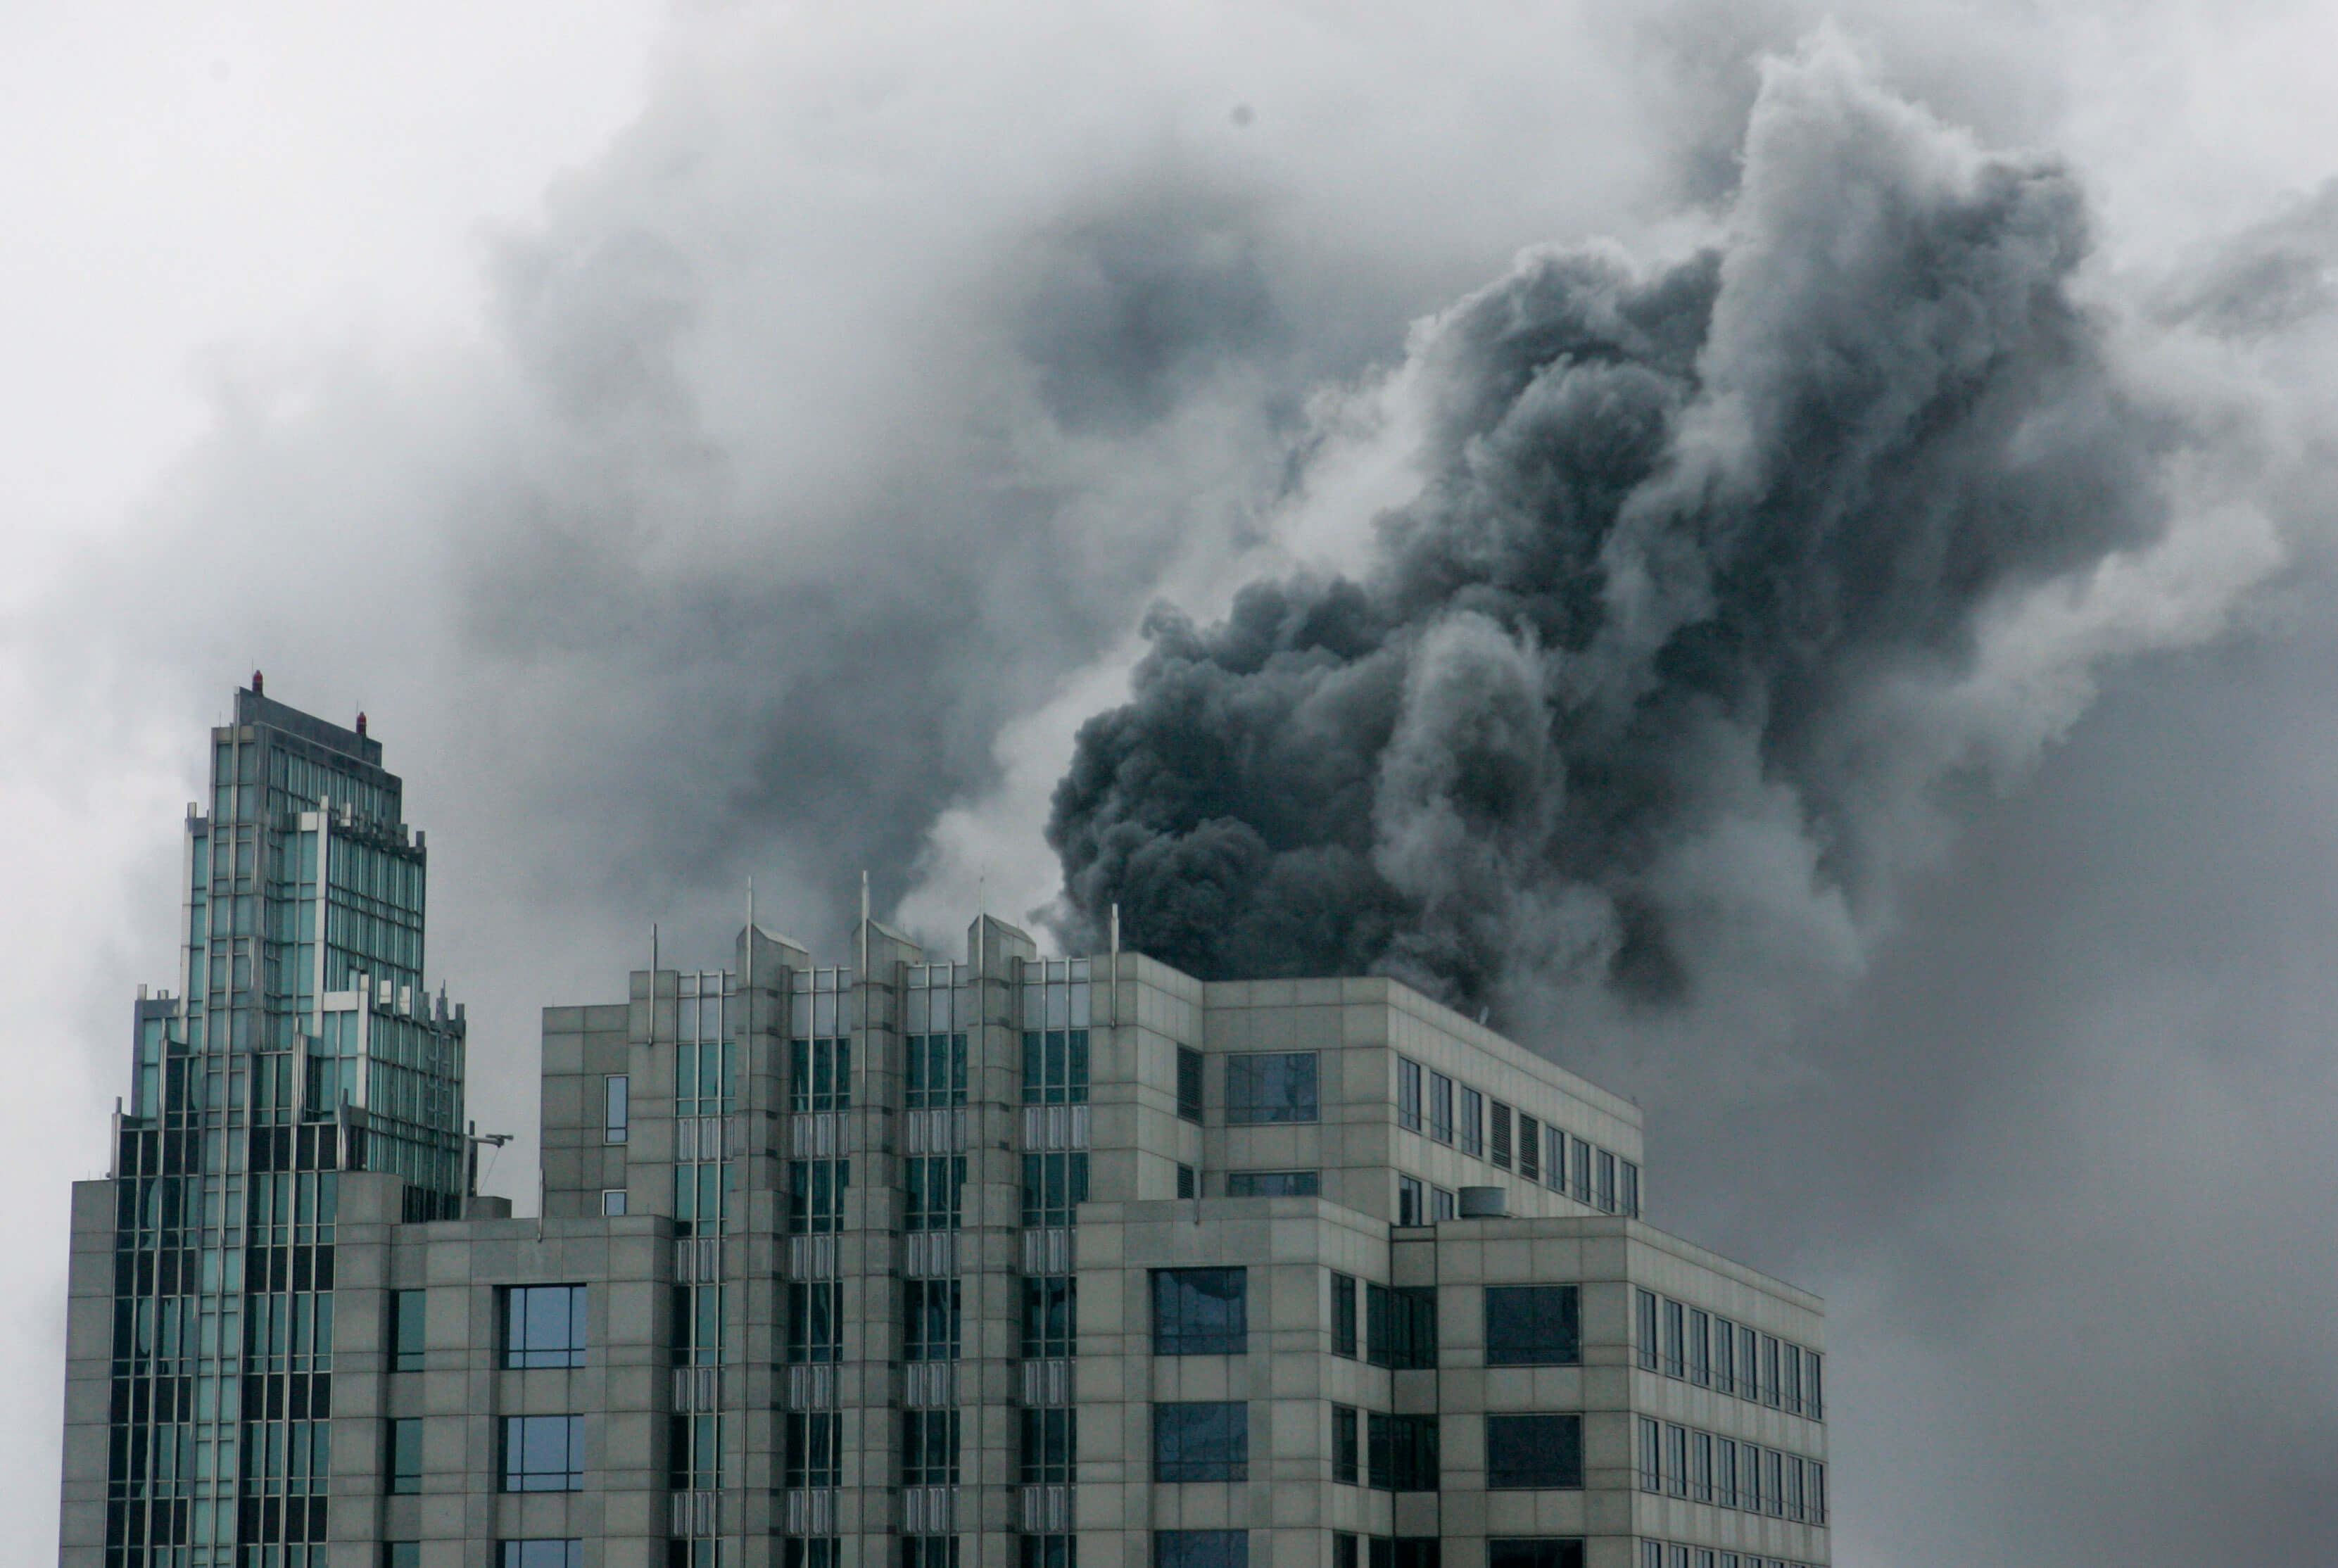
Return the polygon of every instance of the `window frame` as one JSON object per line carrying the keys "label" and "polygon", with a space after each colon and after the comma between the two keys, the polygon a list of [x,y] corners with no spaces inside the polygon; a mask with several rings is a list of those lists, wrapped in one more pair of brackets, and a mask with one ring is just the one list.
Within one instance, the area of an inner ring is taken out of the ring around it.
{"label": "window frame", "polygon": [[[1486,1366],[1580,1366],[1582,1361],[1581,1288],[1574,1284],[1518,1284],[1484,1287],[1481,1310]],[[1517,1328],[1510,1318],[1512,1312],[1527,1313],[1539,1329],[1549,1317],[1564,1326],[1531,1335]],[[1498,1311],[1505,1319],[1498,1333]]]}
{"label": "window frame", "polygon": [[1249,1424],[1247,1401],[1154,1401],[1152,1406],[1151,1479],[1160,1485],[1248,1481]]}
{"label": "window frame", "polygon": [[[1246,1267],[1151,1269],[1149,1285],[1152,1313],[1151,1349],[1154,1356],[1244,1355],[1248,1350]],[[1225,1303],[1215,1324],[1203,1324],[1204,1302],[1213,1300]],[[1205,1288],[1212,1285],[1232,1285],[1232,1293],[1213,1295]]]}
{"label": "window frame", "polygon": [[629,1142],[630,1117],[629,1073],[603,1074],[604,1093],[604,1112],[603,1136],[604,1145],[624,1145]]}
{"label": "window frame", "polygon": [[1229,1126],[1307,1124],[1321,1120],[1321,1077],[1320,1052],[1231,1052],[1223,1055],[1223,1122]]}
{"label": "window frame", "polygon": [[[589,1287],[583,1283],[508,1285],[498,1288],[502,1337],[500,1365],[506,1370],[568,1369],[586,1366],[589,1348]],[[536,1334],[555,1332],[555,1318],[565,1318],[565,1330],[559,1342],[537,1342]],[[555,1310],[550,1299],[556,1293],[565,1297],[564,1310]]]}
{"label": "window frame", "polygon": [[[584,1415],[506,1415],[498,1420],[498,1492],[504,1494],[582,1492],[584,1488],[585,1464]],[[553,1440],[555,1432],[557,1445],[563,1451],[564,1467],[558,1470],[521,1468],[537,1455],[537,1445]],[[549,1477],[558,1478],[559,1485],[530,1484]]]}
{"label": "window frame", "polygon": [[[1582,1414],[1578,1412],[1490,1413],[1485,1416],[1485,1485],[1488,1490],[1582,1490],[1585,1486]],[[1518,1445],[1539,1446],[1556,1438],[1559,1463],[1530,1468]]]}

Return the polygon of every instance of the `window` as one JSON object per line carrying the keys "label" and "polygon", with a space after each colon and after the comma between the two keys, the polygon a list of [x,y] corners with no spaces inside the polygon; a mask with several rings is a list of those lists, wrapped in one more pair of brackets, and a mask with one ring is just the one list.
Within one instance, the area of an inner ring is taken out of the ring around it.
{"label": "window", "polygon": [[1358,1281],[1352,1277],[1333,1271],[1331,1275],[1331,1354],[1352,1358],[1358,1355],[1358,1317],[1357,1301]]}
{"label": "window", "polygon": [[1668,1423],[1665,1427],[1665,1470],[1669,1494],[1677,1497],[1686,1497],[1689,1494],[1688,1435],[1685,1427]]}
{"label": "window", "polygon": [[1026,1152],[1023,1157],[1022,1224],[1026,1228],[1068,1226],[1076,1221],[1077,1205],[1086,1200],[1088,1191],[1088,1154],[1084,1152]]}
{"label": "window", "polygon": [[1737,1392],[1739,1397],[1750,1400],[1758,1400],[1758,1351],[1759,1335],[1751,1328],[1740,1324],[1737,1332]]}
{"label": "window", "polygon": [[1802,1410],[1802,1354],[1799,1348],[1790,1343],[1782,1344],[1780,1386],[1783,1406],[1789,1413],[1800,1414]]}
{"label": "window", "polygon": [[669,1416],[668,1487],[673,1491],[712,1489],[721,1486],[723,1447],[721,1415],[711,1411],[675,1414]]}
{"label": "window", "polygon": [[1227,1197],[1244,1197],[1318,1196],[1320,1191],[1320,1176],[1318,1171],[1232,1171],[1227,1174]]}
{"label": "window", "polygon": [[1154,1532],[1154,1568],[1247,1568],[1247,1532],[1236,1530],[1174,1530]]}
{"label": "window", "polygon": [[1518,1120],[1517,1169],[1521,1176],[1529,1181],[1540,1181],[1539,1157],[1542,1142],[1541,1128],[1536,1119],[1519,1112]]}
{"label": "window", "polygon": [[1368,1480],[1372,1489],[1392,1491],[1434,1491],[1439,1486],[1437,1417],[1416,1415],[1385,1415],[1374,1412],[1368,1418]]}
{"label": "window", "polygon": [[1710,1351],[1710,1375],[1712,1385],[1718,1391],[1725,1394],[1735,1393],[1734,1357],[1735,1328],[1730,1320],[1716,1317],[1712,1319]]}
{"label": "window", "polygon": [[1459,1092],[1459,1110],[1458,1119],[1459,1144],[1464,1153],[1480,1157],[1483,1153],[1484,1133],[1483,1098],[1478,1092],[1464,1087]]}
{"label": "window", "polygon": [[1804,1467],[1807,1518],[1811,1523],[1822,1524],[1827,1522],[1825,1486],[1825,1466],[1817,1461],[1805,1461]]}
{"label": "window", "polygon": [[837,1568],[841,1560],[840,1539],[836,1537],[810,1537],[789,1536],[781,1540],[781,1568]]}
{"label": "window", "polygon": [[411,1494],[421,1490],[423,1423],[421,1418],[393,1418],[388,1425],[388,1491],[393,1494]]}
{"label": "window", "polygon": [[1737,1467],[1737,1444],[1729,1438],[1718,1438],[1715,1443],[1713,1482],[1714,1500],[1719,1506],[1734,1508],[1738,1505],[1736,1473]]}
{"label": "window", "polygon": [[787,1412],[782,1419],[783,1448],[782,1485],[787,1490],[834,1486],[840,1484],[840,1413],[833,1411]]}
{"label": "window", "polygon": [[1805,1351],[1803,1357],[1806,1414],[1814,1420],[1822,1419],[1824,1406],[1821,1362],[1822,1358],[1817,1351]]}
{"label": "window", "polygon": [[1425,1369],[1436,1367],[1437,1328],[1435,1289],[1428,1287],[1389,1288],[1371,1283],[1366,1287],[1368,1361],[1373,1365],[1392,1369]]}
{"label": "window", "polygon": [[1156,1269],[1152,1272],[1154,1318],[1153,1348],[1154,1355],[1242,1354],[1247,1350],[1246,1300],[1246,1269]]}
{"label": "window", "polygon": [[907,1109],[926,1109],[966,1104],[968,1096],[968,1057],[966,1034],[912,1034],[906,1039],[907,1072],[904,1103]]}
{"label": "window", "polygon": [[1663,1485],[1661,1428],[1656,1421],[1642,1416],[1637,1422],[1639,1484],[1642,1491],[1661,1492]]}
{"label": "window", "polygon": [[1498,1168],[1509,1169],[1513,1161],[1512,1126],[1512,1109],[1499,1101],[1495,1101],[1490,1103],[1491,1138],[1490,1160]]}
{"label": "window", "polygon": [[583,1416],[575,1415],[506,1416],[502,1421],[501,1490],[507,1493],[580,1491],[584,1485]]}
{"label": "window", "polygon": [[1692,1436],[1689,1458],[1689,1494],[1693,1501],[1710,1503],[1713,1499],[1713,1465],[1714,1459],[1713,1438],[1708,1433],[1695,1432]]}
{"label": "window", "polygon": [[1360,1537],[1351,1533],[1333,1533],[1333,1558],[1332,1568],[1363,1568],[1360,1549]]}
{"label": "window", "polygon": [[1022,1282],[1022,1357],[1033,1359],[1067,1357],[1075,1354],[1076,1279],[1071,1276],[1026,1277]]}
{"label": "window", "polygon": [[1199,1196],[1198,1173],[1193,1166],[1178,1162],[1175,1168],[1176,1177],[1176,1197],[1180,1199],[1194,1199]]}
{"label": "window", "polygon": [[1567,1135],[1556,1125],[1545,1124],[1545,1137],[1544,1180],[1549,1187],[1563,1192],[1567,1186]]}
{"label": "window", "polygon": [[1682,1303],[1666,1298],[1663,1299],[1662,1331],[1663,1370],[1667,1377],[1678,1377],[1684,1376],[1685,1365],[1684,1357],[1685,1309]]}
{"label": "window", "polygon": [[1430,1218],[1433,1222],[1439,1222],[1455,1219],[1457,1215],[1457,1198],[1454,1192],[1447,1189],[1431,1187],[1430,1191]]}
{"label": "window", "polygon": [[1423,1184],[1417,1179],[1408,1176],[1400,1176],[1397,1181],[1398,1191],[1398,1208],[1397,1223],[1400,1226],[1419,1226],[1426,1221]]}
{"label": "window", "polygon": [[1708,1361],[1709,1319],[1705,1312],[1692,1308],[1687,1313],[1685,1338],[1685,1374],[1689,1381],[1706,1386],[1711,1381]]}
{"label": "window", "polygon": [[579,1285],[516,1287],[505,1289],[505,1367],[510,1368],[571,1367],[584,1366],[586,1343],[585,1306],[586,1287]]}
{"label": "window", "polygon": [[1636,1218],[1640,1213],[1640,1173],[1638,1165],[1629,1161],[1617,1161],[1619,1180],[1618,1210],[1625,1215]]}
{"label": "window", "polygon": [[1024,1100],[1026,1103],[1085,1103],[1089,1097],[1089,1036],[1086,1029],[1024,1032],[1023,1035]]}
{"label": "window", "polygon": [[623,1144],[629,1141],[629,1077],[624,1073],[604,1076],[604,1143]]}
{"label": "window", "polygon": [[601,1211],[604,1216],[624,1216],[627,1211],[627,1189],[618,1188],[603,1190],[601,1193]]}
{"label": "window", "polygon": [[910,1156],[904,1161],[906,1196],[903,1229],[913,1231],[957,1230],[961,1222],[962,1194],[968,1166],[965,1155]]}
{"label": "window", "polygon": [[801,1112],[844,1110],[850,1107],[850,1042],[849,1038],[799,1038],[790,1041],[790,1110]]}
{"label": "window", "polygon": [[1488,1541],[1488,1568],[1585,1568],[1585,1542],[1577,1538],[1495,1538]]}
{"label": "window", "polygon": [[423,1289],[399,1289],[389,1292],[390,1317],[391,1371],[400,1372],[422,1370],[425,1359],[427,1292]]}
{"label": "window", "polygon": [[902,1411],[902,1485],[910,1487],[956,1485],[959,1477],[960,1411],[954,1408],[939,1409],[913,1408]]}
{"label": "window", "polygon": [[388,1541],[383,1543],[381,1556],[382,1568],[420,1568],[420,1543],[412,1541]]}
{"label": "window", "polygon": [[574,1539],[531,1538],[497,1542],[497,1568],[583,1568],[583,1541]]}
{"label": "window", "polygon": [[1226,1056],[1224,1119],[1229,1125],[1315,1122],[1320,1116],[1318,1059],[1315,1053],[1239,1054]]}
{"label": "window", "polygon": [[1759,1371],[1761,1403],[1774,1406],[1780,1403],[1780,1345],[1773,1337],[1763,1335],[1761,1339],[1762,1356]]}
{"label": "window", "polygon": [[954,1536],[903,1536],[901,1542],[901,1568],[959,1568],[958,1539]]}
{"label": "window", "polygon": [[791,1282],[785,1285],[786,1339],[786,1362],[792,1365],[834,1362],[840,1359],[842,1314],[840,1280]]}
{"label": "window", "polygon": [[1368,1568],[1439,1568],[1441,1553],[1439,1538],[1372,1537],[1370,1544]]}
{"label": "window", "polygon": [[1616,1186],[1616,1161],[1613,1154],[1605,1151],[1598,1151],[1596,1160],[1597,1191],[1595,1200],[1596,1205],[1604,1211],[1615,1212],[1617,1207]]}
{"label": "window", "polygon": [[1454,1136],[1454,1084],[1452,1080],[1442,1074],[1432,1073],[1429,1077],[1429,1134],[1438,1142],[1451,1143]]}
{"label": "window", "polygon": [[1331,1411],[1331,1479],[1335,1484],[1356,1485],[1360,1479],[1360,1414],[1354,1407],[1333,1404]]}
{"label": "window", "polygon": [[723,1287],[718,1284],[674,1286],[671,1333],[674,1359],[678,1365],[712,1365],[719,1361],[723,1338],[724,1306]]}
{"label": "window", "polygon": [[1579,1289],[1572,1285],[1489,1287],[1485,1291],[1485,1359],[1488,1366],[1525,1365],[1574,1365],[1580,1361]]}
{"label": "window", "polygon": [[1162,1483],[1247,1480],[1247,1405],[1238,1402],[1165,1402],[1154,1405],[1154,1481]]}
{"label": "window", "polygon": [[1035,1534],[1020,1536],[1018,1568],[1076,1568],[1076,1537],[1066,1534]]}
{"label": "window", "polygon": [[954,1278],[904,1280],[903,1359],[913,1362],[957,1360],[960,1354],[961,1321],[961,1289],[959,1280]]}
{"label": "window", "polygon": [[1578,1138],[1571,1142],[1573,1176],[1572,1195],[1578,1200],[1589,1205],[1593,1200],[1594,1191],[1592,1176],[1594,1148]]}
{"label": "window", "polygon": [[1197,1123],[1203,1120],[1203,1059],[1201,1052],[1179,1046],[1176,1056],[1176,1111],[1180,1118]]}
{"label": "window", "polygon": [[1076,1480],[1076,1409],[1064,1406],[1046,1407],[1025,1406],[1018,1412],[1021,1436],[1018,1477],[1023,1485],[1070,1485]]}
{"label": "window", "polygon": [[1566,1414],[1486,1416],[1487,1485],[1489,1489],[1579,1488],[1583,1484],[1580,1415]]}
{"label": "window", "polygon": [[843,1228],[845,1200],[850,1183],[850,1161],[840,1159],[790,1161],[787,1199],[789,1230],[797,1234],[835,1233]]}
{"label": "window", "polygon": [[1421,1102],[1421,1068],[1419,1063],[1400,1057],[1397,1059],[1397,1112],[1400,1127],[1419,1132],[1422,1126]]}

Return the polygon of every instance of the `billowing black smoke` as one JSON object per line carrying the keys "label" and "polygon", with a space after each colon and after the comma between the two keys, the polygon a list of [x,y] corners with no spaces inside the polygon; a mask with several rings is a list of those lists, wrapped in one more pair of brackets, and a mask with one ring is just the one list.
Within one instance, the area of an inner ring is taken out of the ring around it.
{"label": "billowing black smoke", "polygon": [[1909,691],[1945,692],[1971,671],[1985,616],[2012,595],[2156,535],[2163,526],[2147,422],[2119,396],[2095,322],[2070,292],[2088,244],[2078,192],[2052,162],[1987,155],[1827,54],[1773,69],[1750,123],[1741,183],[1717,242],[1683,262],[1642,269],[1612,249],[1544,250],[1420,329],[1392,387],[1417,410],[1419,494],[1380,520],[1377,564],[1356,579],[1302,574],[1247,585],[1218,625],[1158,609],[1130,702],[1086,724],[1049,822],[1076,922],[1119,904],[1125,943],[1204,975],[1392,972],[1461,1005],[1500,1004],[1512,982],[1600,980],[1630,997],[1675,998],[1697,985],[1699,937],[1717,901],[1798,905],[1854,926],[1900,808],[1962,760],[1950,746],[1912,777],[1903,734]]}

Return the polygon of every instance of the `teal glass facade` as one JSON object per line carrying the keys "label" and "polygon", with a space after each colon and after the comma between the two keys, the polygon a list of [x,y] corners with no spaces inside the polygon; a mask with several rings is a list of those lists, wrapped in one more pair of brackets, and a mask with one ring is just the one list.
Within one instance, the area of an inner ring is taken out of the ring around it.
{"label": "teal glass facade", "polygon": [[209,808],[188,817],[182,991],[137,1002],[132,1096],[119,1122],[114,1176],[117,1220],[105,1538],[108,1568],[303,1568],[324,1561],[331,1473],[335,1215],[340,1171],[385,1171],[406,1178],[406,1219],[455,1218],[466,1190],[463,1012],[425,991],[426,844],[402,822],[402,784],[381,766],[380,743],[274,701],[256,689],[237,691],[233,725],[212,731]]}

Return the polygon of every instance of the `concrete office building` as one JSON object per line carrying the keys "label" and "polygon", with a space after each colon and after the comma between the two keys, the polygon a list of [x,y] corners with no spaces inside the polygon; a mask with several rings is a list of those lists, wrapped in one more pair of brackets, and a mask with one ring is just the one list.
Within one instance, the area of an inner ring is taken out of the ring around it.
{"label": "concrete office building", "polygon": [[[1632,1105],[1386,978],[1203,983],[1133,953],[1045,959],[1023,932],[986,916],[948,959],[864,918],[840,966],[750,923],[722,967],[638,970],[609,1002],[546,1009],[543,1022],[544,1215],[522,1220],[484,1199],[449,1218],[446,1166],[418,1174],[373,1157],[374,1080],[349,1067],[262,1122],[231,1086],[279,1050],[182,1042],[193,1001],[141,1003],[141,1054],[167,1069],[123,1116],[121,1171],[76,1189],[64,1553],[69,1564],[568,1568],[675,1564],[850,1568],[1770,1568],[1828,1561],[1820,1309],[1814,1298],[1642,1223],[1639,1117]],[[306,1275],[310,1339],[277,1350],[275,1274],[255,1206],[280,1132],[315,1156]],[[285,1035],[294,1060],[347,1063],[325,1014],[433,1020],[458,1075],[431,1132],[458,1154],[460,1018],[388,996],[369,969],[364,985],[329,987]],[[182,1062],[231,1080],[221,1114],[171,1072]],[[194,1337],[166,1343],[138,1315],[164,1301]],[[275,822],[339,819],[287,800]]]}

